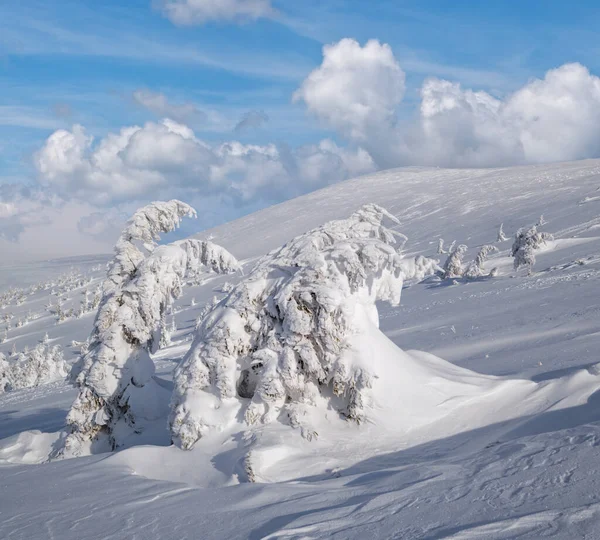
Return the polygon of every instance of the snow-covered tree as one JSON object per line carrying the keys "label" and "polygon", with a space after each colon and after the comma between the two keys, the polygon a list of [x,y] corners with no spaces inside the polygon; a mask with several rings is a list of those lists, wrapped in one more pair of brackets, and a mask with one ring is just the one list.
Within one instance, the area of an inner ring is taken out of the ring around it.
{"label": "snow-covered tree", "polygon": [[445,263],[443,273],[444,280],[445,279],[459,278],[463,276],[464,272],[463,259],[468,249],[466,245],[460,244],[451,251]]}
{"label": "snow-covered tree", "polygon": [[539,218],[537,223],[536,224],[537,227],[541,227],[548,223],[547,222],[545,219],[543,213]]}
{"label": "snow-covered tree", "polygon": [[379,376],[348,354],[349,340],[364,328],[365,320],[377,321],[377,299],[398,305],[404,278],[421,279],[439,269],[435,261],[421,257],[404,261],[398,250],[398,238],[406,238],[383,225],[384,218],[394,224],[398,221],[381,207],[370,203],[347,219],[330,222],[295,239],[264,257],[247,277],[233,288],[225,298],[212,308],[199,325],[192,347],[174,373],[174,388],[170,421],[172,439],[180,448],[189,449],[209,431],[226,425],[240,413],[247,423],[268,422],[285,417],[292,427],[299,427],[304,436],[310,439],[314,433],[303,416],[318,400],[327,399],[329,406],[349,419],[359,422],[367,420],[366,401],[373,376]]}
{"label": "snow-covered tree", "polygon": [[491,276],[495,274],[496,269],[493,269],[487,274],[484,269],[484,264],[490,254],[498,252],[498,249],[492,245],[483,245],[480,249],[476,257],[469,265],[465,273],[465,277],[472,279],[485,276]]}
{"label": "snow-covered tree", "polygon": [[497,238],[497,242],[503,242],[509,239],[508,238],[506,236],[503,229],[503,223],[501,223],[498,231]]}
{"label": "snow-covered tree", "polygon": [[443,254],[447,253],[444,248],[444,242],[443,238],[439,238],[438,241],[437,250],[437,254]]}
{"label": "snow-covered tree", "polygon": [[161,313],[159,325],[160,340],[159,345],[159,349],[165,348],[171,345],[171,331],[169,325],[167,325],[166,316],[166,311]]}
{"label": "snow-covered tree", "polygon": [[516,271],[522,266],[528,266],[528,273],[531,273],[534,265],[536,261],[535,256],[535,250],[539,249],[548,242],[555,238],[549,233],[538,231],[535,225],[527,229],[519,229],[516,234],[511,253],[514,258],[514,267]]}
{"label": "snow-covered tree", "polygon": [[0,394],[4,392],[9,389],[10,385],[10,365],[4,354],[0,352]]}
{"label": "snow-covered tree", "polygon": [[150,355],[160,344],[160,322],[172,300],[180,295],[186,274],[203,266],[214,272],[225,273],[236,271],[239,266],[235,258],[223,248],[206,241],[190,239],[156,247],[160,233],[166,233],[176,228],[183,217],[195,215],[194,209],[184,203],[174,200],[167,202],[155,202],[137,211],[119,238],[115,250],[115,258],[109,266],[87,353],[80,359],[74,368],[75,381],[80,391],[67,416],[68,433],[57,455],[76,455],[95,449],[114,449],[124,444],[129,436],[143,432],[147,426],[166,414],[169,399],[164,397],[165,390],[153,379],[155,367]]}

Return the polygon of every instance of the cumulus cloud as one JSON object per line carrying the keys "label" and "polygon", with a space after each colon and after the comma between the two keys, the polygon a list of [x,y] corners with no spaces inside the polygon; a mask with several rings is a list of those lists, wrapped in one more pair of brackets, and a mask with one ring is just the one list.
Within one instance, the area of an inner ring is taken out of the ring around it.
{"label": "cumulus cloud", "polygon": [[365,141],[377,130],[392,127],[396,108],[402,100],[405,88],[405,75],[395,58],[389,45],[383,44],[376,40],[369,40],[363,48],[356,40],[346,38],[333,45],[326,45],[323,49],[323,60],[321,65],[310,73],[293,96],[294,102],[303,101],[311,113],[342,134],[356,140]]}
{"label": "cumulus cloud", "polygon": [[270,0],[163,0],[162,5],[163,13],[176,25],[200,25],[212,21],[246,22],[274,16],[275,12]]}
{"label": "cumulus cloud", "polygon": [[111,133],[96,143],[86,133],[83,127],[76,125],[70,130],[59,130],[53,133],[36,155],[34,160],[41,185],[51,188],[65,198],[74,198],[103,205],[133,200],[144,200],[150,197],[200,194],[225,196],[237,204],[246,204],[257,199],[273,202],[359,174],[374,170],[374,164],[368,153],[361,148],[343,149],[330,141],[291,150],[273,145],[245,145],[234,140],[214,147],[199,139],[188,126],[166,119],[159,123],[149,122],[142,127],[136,126],[122,128],[119,133]]}
{"label": "cumulus cloud", "polygon": [[145,89],[141,89],[133,92],[132,97],[134,102],[148,110],[158,117],[162,118],[167,117],[179,122],[188,123],[202,123],[207,121],[207,114],[194,104],[189,102],[178,104],[170,102],[164,94],[155,92]]}
{"label": "cumulus cloud", "polygon": [[486,93],[462,89],[458,84],[431,78],[424,83],[421,92],[422,99],[420,112],[421,128],[419,143],[415,147],[416,156],[423,160],[425,152],[434,163],[456,165],[503,165],[579,159],[600,156],[600,80],[580,64],[567,64],[547,72],[544,79],[531,81],[504,100],[497,99]]}
{"label": "cumulus cloud", "polygon": [[243,115],[239,122],[236,125],[234,129],[235,132],[242,132],[249,129],[254,129],[259,128],[269,121],[268,115],[264,111],[255,110],[249,111]]}
{"label": "cumulus cloud", "polygon": [[398,124],[395,114],[404,94],[404,74],[388,45],[371,40],[362,46],[352,39],[344,39],[337,43],[323,48],[323,63],[307,77],[294,95],[294,101],[303,101],[311,113],[346,139],[357,142],[369,152],[379,168],[411,164],[450,166],[494,166],[596,157],[600,155],[600,80],[580,64],[567,64],[547,72],[543,79],[530,81],[511,95],[500,99],[485,92],[462,88],[458,83],[435,78],[426,79],[420,91],[421,104],[415,121]]}

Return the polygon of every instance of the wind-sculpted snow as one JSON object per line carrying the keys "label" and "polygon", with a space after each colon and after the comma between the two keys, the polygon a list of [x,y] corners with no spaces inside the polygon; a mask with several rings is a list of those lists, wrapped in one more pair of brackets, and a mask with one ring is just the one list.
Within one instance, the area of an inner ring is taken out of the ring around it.
{"label": "wind-sculpted snow", "polygon": [[[144,540],[298,538],[361,540],[365,538],[486,538],[569,539],[598,537],[600,518],[597,490],[600,470],[600,369],[597,356],[600,345],[598,288],[600,284],[600,160],[529,167],[476,170],[416,168],[388,171],[343,183],[278,205],[201,234],[252,263],[270,251],[329,220],[345,218],[364,203],[376,202],[401,219],[403,232],[410,238],[402,264],[410,263],[408,254],[435,257],[440,237],[445,239],[443,263],[452,244],[470,246],[461,263],[463,276],[446,280],[436,277],[404,282],[401,307],[378,304],[379,329],[362,301],[357,303],[355,325],[361,332],[349,335],[344,362],[357,367],[359,360],[374,374],[366,422],[345,421],[336,408],[345,404],[325,386],[316,407],[307,405],[302,420],[306,431],[320,434],[309,442],[288,424],[286,405],[275,423],[246,425],[243,415],[252,398],[218,398],[212,389],[197,392],[198,399],[211,398],[215,407],[202,408],[219,427],[201,438],[189,452],[171,445],[167,409],[161,418],[145,425],[161,427],[160,437],[135,434],[120,452],[44,463],[64,432],[66,415],[78,390],[61,381],[0,394],[0,538],[126,539],[144,536]],[[28,345],[30,350],[48,333],[50,346],[60,345],[68,362],[83,348],[94,321],[90,313],[78,314],[87,289],[92,296],[106,272],[90,269],[109,261],[104,257],[0,267],[0,350],[11,364]],[[170,400],[172,372],[196,336],[195,320],[204,318],[243,279],[242,275],[207,275],[186,276],[183,293],[166,313],[173,343],[152,355],[162,400]],[[511,246],[518,228],[537,221],[556,238],[535,250],[534,271],[514,270]],[[494,244],[500,251],[485,260],[482,276],[471,280],[468,274],[483,246]],[[58,302],[74,315],[59,323],[54,313]],[[230,427],[217,422],[241,412]],[[242,378],[234,376],[236,396]],[[486,277],[496,267],[494,279]]]}
{"label": "wind-sculpted snow", "polygon": [[399,221],[380,206],[370,204],[363,207],[347,219],[333,221],[296,238],[263,258],[248,277],[237,285],[202,321],[192,348],[174,374],[174,392],[170,422],[173,440],[184,449],[189,449],[208,431],[231,424],[241,406],[246,423],[268,423],[280,418],[294,427],[300,427],[304,436],[310,439],[314,433],[305,421],[306,409],[325,400],[344,417],[360,422],[367,419],[368,394],[375,374],[364,364],[350,362],[351,356],[342,354],[349,347],[349,337],[361,331],[361,313],[366,310],[373,319],[377,320],[375,301],[382,300],[398,306],[404,278],[424,278],[438,269],[436,261],[422,257],[405,262],[398,250],[407,238],[383,225],[384,218],[394,225]]}
{"label": "wind-sculpted snow", "polygon": [[[211,242],[191,239],[157,247],[153,243],[158,237],[158,232],[167,232],[177,226],[182,216],[194,213],[190,208],[177,200],[167,203],[154,203],[136,213],[117,244],[115,260],[109,270],[88,350],[74,368],[73,377],[80,391],[67,416],[69,432],[57,455],[75,455],[96,450],[114,449],[123,445],[132,434],[141,434],[166,415],[168,396],[163,388],[153,380],[155,369],[150,353],[155,352],[160,342],[160,324],[169,305],[181,294],[185,276],[195,274],[201,266],[220,273],[232,272],[238,269],[238,262],[230,253]],[[135,239],[145,241],[145,250],[151,250],[147,257],[134,243]]]}

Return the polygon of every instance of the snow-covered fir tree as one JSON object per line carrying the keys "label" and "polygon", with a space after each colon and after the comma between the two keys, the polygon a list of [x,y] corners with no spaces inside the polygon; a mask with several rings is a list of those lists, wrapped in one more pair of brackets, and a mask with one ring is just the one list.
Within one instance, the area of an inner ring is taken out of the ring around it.
{"label": "snow-covered fir tree", "polygon": [[444,279],[448,279],[459,278],[463,276],[464,272],[463,259],[468,249],[466,245],[460,244],[451,251],[445,263],[443,273]]}
{"label": "snow-covered fir tree", "polygon": [[160,234],[174,230],[184,216],[192,216],[196,214],[189,205],[176,200],[166,202],[155,202],[137,211],[122,233],[115,248],[115,256],[108,270],[87,353],[74,366],[74,379],[80,391],[67,416],[68,432],[56,456],[78,455],[96,449],[114,449],[124,444],[130,435],[143,433],[145,428],[166,414],[169,398],[164,396],[165,390],[153,380],[155,368],[150,354],[156,350],[160,342],[160,322],[172,300],[180,295],[186,274],[204,267],[213,272],[228,273],[238,269],[238,262],[228,251],[210,242],[191,239],[157,247]]}
{"label": "snow-covered fir tree", "polygon": [[516,234],[511,253],[514,258],[514,267],[516,271],[522,266],[526,266],[530,275],[532,271],[536,261],[535,256],[535,250],[539,249],[549,241],[554,239],[552,234],[538,231],[535,225],[527,229],[523,228],[518,230]]}
{"label": "snow-covered fir tree", "polygon": [[493,276],[498,270],[494,268],[489,273],[485,273],[484,264],[490,254],[498,252],[498,249],[492,245],[483,245],[480,249],[476,257],[469,265],[465,273],[466,278],[473,279],[486,276]]}
{"label": "snow-covered fir tree", "polygon": [[294,239],[261,259],[253,271],[208,312],[200,324],[190,350],[175,371],[170,427],[173,441],[182,448],[189,449],[209,431],[221,428],[241,415],[249,425],[269,422],[286,417],[291,427],[298,427],[306,438],[312,438],[313,430],[304,422],[305,414],[318,400],[327,399],[330,407],[349,419],[359,422],[367,420],[367,401],[373,377],[383,375],[374,373],[345,354],[351,338],[361,331],[366,319],[377,320],[376,300],[399,304],[404,278],[420,279],[439,270],[436,261],[422,257],[404,260],[398,250],[398,241],[406,238],[382,224],[385,218],[394,225],[398,221],[381,207],[370,203],[347,219],[330,222]]}

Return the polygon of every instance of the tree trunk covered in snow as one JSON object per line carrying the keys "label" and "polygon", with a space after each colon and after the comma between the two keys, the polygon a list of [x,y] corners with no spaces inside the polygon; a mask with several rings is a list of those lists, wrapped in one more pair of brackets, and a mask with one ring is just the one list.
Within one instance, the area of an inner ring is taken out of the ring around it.
{"label": "tree trunk covered in snow", "polygon": [[364,396],[370,387],[374,375],[367,366],[354,364],[351,355],[345,355],[350,337],[360,333],[364,312],[377,321],[376,299],[398,305],[404,278],[422,278],[439,270],[435,261],[421,257],[411,260],[403,260],[398,250],[398,238],[407,239],[383,225],[384,218],[396,225],[397,220],[381,207],[371,204],[363,207],[348,219],[333,221],[296,238],[261,259],[254,270],[203,318],[192,347],[174,374],[174,388],[170,424],[173,441],[182,448],[189,449],[206,433],[234,421],[241,407],[242,416],[248,424],[281,420],[301,429],[304,436],[310,438],[312,433],[304,418],[308,407],[323,399],[347,418],[360,422],[366,419]]}

